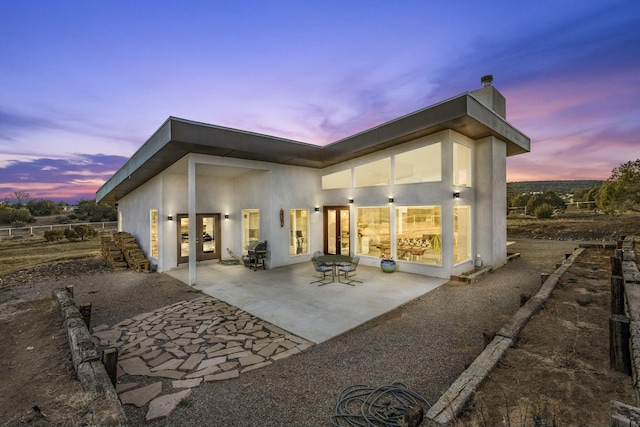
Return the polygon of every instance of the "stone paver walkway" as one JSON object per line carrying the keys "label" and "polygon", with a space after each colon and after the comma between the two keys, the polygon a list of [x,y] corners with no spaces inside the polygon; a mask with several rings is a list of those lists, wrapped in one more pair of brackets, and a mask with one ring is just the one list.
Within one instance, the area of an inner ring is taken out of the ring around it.
{"label": "stone paver walkway", "polygon": [[[123,404],[131,404],[141,407],[148,405],[146,419],[151,420],[169,416],[179,403],[190,395],[190,389],[209,381],[221,381],[238,377],[243,373],[260,368],[309,348],[313,343],[294,335],[231,305],[210,296],[205,296],[187,302],[183,301],[121,322],[110,328],[106,325],[96,326],[92,331],[96,343],[100,348],[117,347],[119,352],[117,392]],[[160,378],[171,379],[171,385],[166,387]],[[160,380],[148,385],[148,377],[156,377]]]}

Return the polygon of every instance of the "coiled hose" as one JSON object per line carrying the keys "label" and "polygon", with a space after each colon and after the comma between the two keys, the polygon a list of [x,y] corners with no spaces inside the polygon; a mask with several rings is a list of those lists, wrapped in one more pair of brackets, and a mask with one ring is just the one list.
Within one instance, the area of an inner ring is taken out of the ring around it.
{"label": "coiled hose", "polygon": [[398,382],[392,384],[378,387],[366,385],[354,385],[343,390],[337,399],[335,413],[331,418],[332,425],[338,427],[400,427],[404,414],[409,407],[416,404],[420,405],[425,413],[432,405],[420,395],[408,389],[405,384]]}

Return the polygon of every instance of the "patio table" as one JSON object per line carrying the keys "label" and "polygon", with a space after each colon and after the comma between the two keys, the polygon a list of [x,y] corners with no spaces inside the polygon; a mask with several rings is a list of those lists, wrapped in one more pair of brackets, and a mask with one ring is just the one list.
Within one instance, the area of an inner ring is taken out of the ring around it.
{"label": "patio table", "polygon": [[352,263],[352,257],[347,255],[340,255],[336,254],[334,255],[325,255],[317,257],[317,261],[326,265],[332,266],[332,275],[334,278],[337,274],[337,267],[341,265],[347,265]]}

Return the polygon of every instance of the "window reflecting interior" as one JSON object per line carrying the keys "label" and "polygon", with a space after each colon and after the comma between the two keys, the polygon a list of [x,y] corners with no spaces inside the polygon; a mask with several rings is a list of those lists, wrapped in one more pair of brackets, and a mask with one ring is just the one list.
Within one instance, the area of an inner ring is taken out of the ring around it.
{"label": "window reflecting interior", "polygon": [[368,163],[354,168],[355,176],[355,187],[361,187],[383,185],[390,184],[390,158],[386,158],[380,160]]}
{"label": "window reflecting interior", "polygon": [[189,255],[189,218],[185,216],[179,218],[179,224],[181,236],[180,253],[180,258],[187,258]]}
{"label": "window reflecting interior", "polygon": [[340,219],[340,225],[339,229],[340,237],[340,255],[350,255],[350,217],[348,209],[342,209],[339,211]]}
{"label": "window reflecting interior", "polygon": [[395,183],[400,184],[441,181],[441,143],[436,143],[403,153],[395,155]]}
{"label": "window reflecting interior", "polygon": [[325,190],[329,189],[350,188],[351,186],[351,169],[347,169],[342,171],[322,176],[322,189]]}
{"label": "window reflecting interior", "polygon": [[417,262],[427,264],[440,265],[442,261],[442,247],[441,206],[421,206],[411,207],[396,207],[396,247],[397,259],[406,261]]}
{"label": "window reflecting interior", "polygon": [[454,175],[453,177],[454,185],[470,187],[472,185],[471,180],[471,149],[468,147],[458,143],[453,143],[453,163]]}
{"label": "window reflecting interior", "polygon": [[158,220],[158,210],[150,210],[150,256],[158,259],[158,231],[159,227]]}
{"label": "window reflecting interior", "polygon": [[309,215],[307,209],[290,209],[290,255],[309,254]]}
{"label": "window reflecting interior", "polygon": [[466,205],[454,206],[454,264],[469,260],[471,259],[471,225],[470,206]]}
{"label": "window reflecting interior", "polygon": [[243,253],[247,255],[247,248],[249,244],[256,241],[260,241],[260,213],[259,209],[242,209],[242,243]]}
{"label": "window reflecting interior", "polygon": [[202,233],[203,235],[202,250],[204,254],[214,254],[216,250],[215,219],[216,218],[208,216],[209,217],[202,217]]}
{"label": "window reflecting interior", "polygon": [[328,209],[327,212],[327,253],[332,254],[336,254],[337,240],[337,209]]}
{"label": "window reflecting interior", "polygon": [[358,254],[380,257],[391,257],[390,234],[390,207],[358,207],[356,210],[356,223],[357,229],[356,250]]}

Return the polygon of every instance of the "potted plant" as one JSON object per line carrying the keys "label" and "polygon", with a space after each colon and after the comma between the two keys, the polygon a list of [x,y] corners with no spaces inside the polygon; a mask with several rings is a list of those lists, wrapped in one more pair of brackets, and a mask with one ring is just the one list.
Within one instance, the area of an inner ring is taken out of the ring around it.
{"label": "potted plant", "polygon": [[382,271],[386,273],[390,273],[395,271],[397,267],[397,265],[396,261],[391,258],[389,258],[383,257],[382,259],[381,257],[380,267]]}

